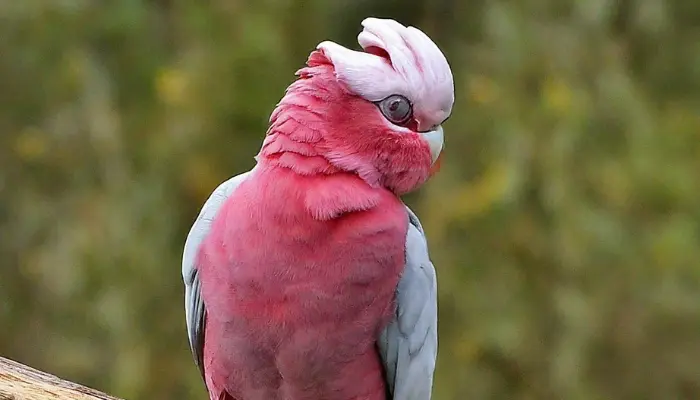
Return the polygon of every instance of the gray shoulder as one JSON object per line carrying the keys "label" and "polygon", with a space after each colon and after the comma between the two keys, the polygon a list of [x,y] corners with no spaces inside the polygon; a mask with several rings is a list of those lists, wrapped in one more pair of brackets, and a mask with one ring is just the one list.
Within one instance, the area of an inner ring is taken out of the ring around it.
{"label": "gray shoulder", "polygon": [[231,178],[217,187],[206,201],[191,228],[185,242],[182,263],[182,276],[185,287],[185,313],[188,337],[191,350],[196,364],[203,375],[203,345],[205,322],[205,309],[202,297],[196,262],[197,254],[201,244],[211,229],[211,225],[219,210],[225,201],[241,183],[249,176],[250,171]]}
{"label": "gray shoulder", "polygon": [[410,222],[406,240],[406,264],[397,288],[396,296],[397,308],[394,318],[380,336],[378,343],[379,351],[385,368],[388,387],[393,400],[430,400],[437,354],[437,285],[435,269],[430,259],[426,239],[420,222],[415,214],[407,207],[408,216]]}

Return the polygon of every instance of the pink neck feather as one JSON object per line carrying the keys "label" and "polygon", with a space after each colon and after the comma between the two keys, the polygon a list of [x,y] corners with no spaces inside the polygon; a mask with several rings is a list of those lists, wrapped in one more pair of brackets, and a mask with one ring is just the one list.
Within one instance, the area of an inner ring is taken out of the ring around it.
{"label": "pink neck feather", "polygon": [[310,59],[310,66],[299,71],[300,78],[289,87],[285,95],[271,115],[269,128],[258,158],[260,163],[288,168],[301,175],[334,174],[342,171],[330,161],[323,150],[327,145],[324,139],[323,130],[329,128],[328,115],[324,114],[324,103],[339,100],[338,88],[333,83],[334,79],[332,66],[324,62],[313,65]]}
{"label": "pink neck feather", "polygon": [[377,205],[388,192],[378,187],[377,181],[369,182],[360,178],[356,172],[343,169],[332,162],[327,155],[330,146],[324,138],[324,130],[330,128],[330,116],[324,113],[328,109],[323,105],[330,101],[339,101],[346,95],[334,80],[332,66],[323,61],[315,63],[312,56],[309,66],[299,71],[300,78],[289,87],[285,95],[271,115],[269,128],[261,150],[257,158],[259,164],[267,171],[280,167],[288,172],[277,173],[277,178],[285,180],[290,185],[277,183],[279,188],[300,193],[306,210],[317,220],[329,220],[340,216],[348,212],[367,210]]}

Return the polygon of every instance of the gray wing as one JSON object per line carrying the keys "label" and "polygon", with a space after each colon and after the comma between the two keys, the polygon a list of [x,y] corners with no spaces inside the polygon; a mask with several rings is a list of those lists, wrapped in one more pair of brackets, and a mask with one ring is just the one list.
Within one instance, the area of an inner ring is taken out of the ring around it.
{"label": "gray wing", "polygon": [[187,330],[190,347],[196,364],[202,375],[204,375],[203,352],[205,321],[205,307],[201,294],[200,281],[196,261],[197,253],[202,242],[209,232],[213,220],[224,202],[246,177],[251,172],[248,172],[231,178],[217,187],[203,206],[187,237],[184,248],[182,264],[182,275],[185,287],[185,310]]}
{"label": "gray wing", "polygon": [[431,396],[434,372],[437,354],[437,298],[436,273],[428,253],[427,243],[420,222],[414,213],[407,208],[410,221],[406,242],[406,265],[398,285],[396,294],[397,310],[393,320],[381,334],[378,341],[378,347],[385,369],[389,392],[392,400],[429,400]]}

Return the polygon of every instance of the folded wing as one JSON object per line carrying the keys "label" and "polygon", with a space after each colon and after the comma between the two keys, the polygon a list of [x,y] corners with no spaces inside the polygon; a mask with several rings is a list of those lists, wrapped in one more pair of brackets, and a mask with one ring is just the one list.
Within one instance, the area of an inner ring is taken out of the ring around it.
{"label": "folded wing", "polygon": [[204,376],[203,353],[205,322],[205,306],[201,294],[200,282],[196,260],[200,246],[210,231],[212,222],[225,201],[249,174],[249,172],[231,178],[217,187],[203,206],[186,239],[183,256],[182,267],[182,275],[185,286],[185,305],[186,321],[189,343],[196,364],[202,375]]}
{"label": "folded wing", "polygon": [[388,389],[392,400],[427,400],[431,398],[432,386],[437,354],[437,297],[436,274],[434,267],[429,257],[426,240],[420,222],[414,213],[407,208],[410,222],[406,240],[406,265],[398,285],[396,294],[397,310],[393,320],[379,337],[378,346],[385,369]]}

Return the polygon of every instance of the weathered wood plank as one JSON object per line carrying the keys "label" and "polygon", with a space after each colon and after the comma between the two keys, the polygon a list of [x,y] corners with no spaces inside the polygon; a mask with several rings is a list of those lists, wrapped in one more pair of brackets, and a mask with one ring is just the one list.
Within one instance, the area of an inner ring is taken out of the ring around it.
{"label": "weathered wood plank", "polygon": [[57,377],[37,370],[17,362],[0,357],[0,400],[46,400],[55,399],[78,400],[121,400],[98,391]]}

